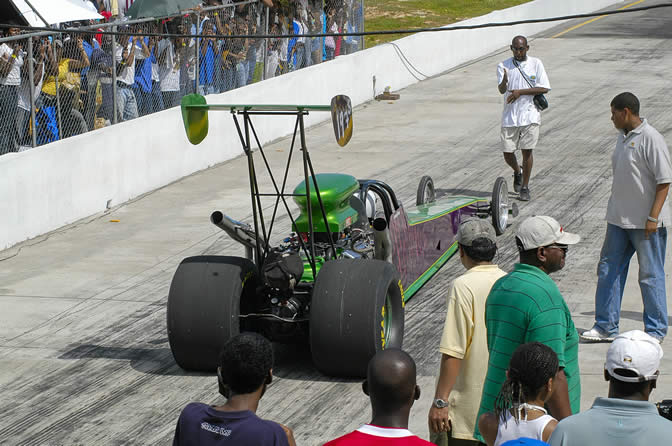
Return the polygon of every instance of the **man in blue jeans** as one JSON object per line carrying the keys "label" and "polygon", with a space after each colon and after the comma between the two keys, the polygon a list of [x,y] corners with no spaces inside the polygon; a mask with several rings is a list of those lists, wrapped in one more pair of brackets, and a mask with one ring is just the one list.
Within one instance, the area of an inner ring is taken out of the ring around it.
{"label": "man in blue jeans", "polygon": [[612,158],[613,181],[606,217],[608,224],[597,272],[598,278],[595,302],[595,322],[593,328],[582,333],[581,338],[592,341],[612,341],[618,333],[621,304],[630,260],[636,251],[639,264],[639,282],[644,308],[643,320],[646,332],[661,342],[667,333],[668,322],[666,300],[664,264],[667,234],[666,226],[670,223],[669,207],[666,199],[672,179],[672,166],[668,149],[662,135],[639,116],[639,101],[634,94],[626,92],[618,95],[611,102],[612,122],[620,132]]}

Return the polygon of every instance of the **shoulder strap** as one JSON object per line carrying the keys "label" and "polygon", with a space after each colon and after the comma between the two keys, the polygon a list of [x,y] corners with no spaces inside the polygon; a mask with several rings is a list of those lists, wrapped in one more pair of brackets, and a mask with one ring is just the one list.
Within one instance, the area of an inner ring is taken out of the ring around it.
{"label": "shoulder strap", "polygon": [[531,88],[535,88],[531,83],[524,72],[522,70],[520,66],[516,61],[514,57],[513,62],[514,64],[521,74],[530,87]]}
{"label": "shoulder strap", "polygon": [[539,424],[537,425],[538,429],[537,435],[539,440],[543,440],[543,433],[548,423],[555,419],[555,418],[550,415],[545,415],[534,421],[539,421]]}

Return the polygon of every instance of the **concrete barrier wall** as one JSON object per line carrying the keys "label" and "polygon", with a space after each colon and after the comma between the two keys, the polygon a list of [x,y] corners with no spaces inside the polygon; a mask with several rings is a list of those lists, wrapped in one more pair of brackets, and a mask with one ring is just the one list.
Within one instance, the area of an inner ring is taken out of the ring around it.
{"label": "concrete barrier wall", "polygon": [[[210,135],[198,146],[190,145],[185,136],[178,107],[128,122],[94,131],[32,150],[0,157],[0,250],[43,234],[126,201],[198,171],[235,157],[243,153],[229,112],[210,113]],[[556,22],[470,30],[417,34],[328,62],[222,94],[207,97],[210,103],[288,103],[319,104],[328,103],[335,94],[349,94],[354,106],[370,100],[387,86],[397,90],[417,82],[423,77],[405,62],[404,58],[424,75],[432,76],[506,46],[515,34],[530,35],[555,26]],[[460,24],[501,22],[590,12],[619,2],[612,0],[536,0],[529,3],[465,21]],[[262,144],[288,134],[292,128],[293,118],[260,118],[254,121]],[[308,126],[329,118],[328,113],[313,113],[307,119]]]}

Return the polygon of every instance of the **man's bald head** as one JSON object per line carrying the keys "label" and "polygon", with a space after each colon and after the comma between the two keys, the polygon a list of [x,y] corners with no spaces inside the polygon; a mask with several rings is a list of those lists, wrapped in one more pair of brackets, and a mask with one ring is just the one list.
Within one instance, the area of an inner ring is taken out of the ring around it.
{"label": "man's bald head", "polygon": [[528,46],[527,38],[521,35],[518,35],[512,39],[512,45],[514,46],[518,46],[518,44],[519,44],[526,47]]}
{"label": "man's bald head", "polygon": [[413,400],[419,398],[419,389],[416,385],[416,366],[414,360],[404,351],[392,348],[379,352],[368,363],[367,380],[364,384],[365,393],[370,397],[374,413],[391,413],[410,408],[413,404]]}

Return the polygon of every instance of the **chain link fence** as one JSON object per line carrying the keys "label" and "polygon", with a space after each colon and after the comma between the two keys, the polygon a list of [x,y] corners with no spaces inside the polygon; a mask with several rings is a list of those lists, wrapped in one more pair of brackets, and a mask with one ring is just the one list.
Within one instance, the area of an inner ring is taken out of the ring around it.
{"label": "chain link fence", "polygon": [[[213,36],[242,35],[248,36],[361,32],[364,24],[363,0],[276,0],[277,7],[269,8],[256,0],[191,11],[171,17],[97,24],[59,31],[22,34],[18,28],[6,30],[0,42],[0,155],[38,146],[177,106],[184,95],[196,92],[203,95],[217,94],[313,65],[363,49],[363,36],[269,38],[226,38]],[[172,34],[186,37],[153,36],[149,34]],[[104,34],[106,31],[122,32],[127,35]]]}

